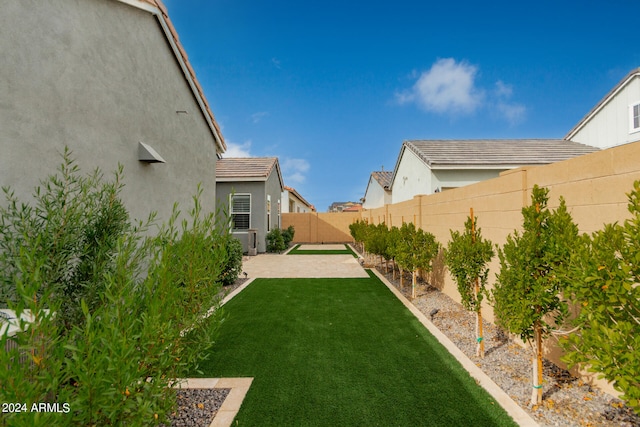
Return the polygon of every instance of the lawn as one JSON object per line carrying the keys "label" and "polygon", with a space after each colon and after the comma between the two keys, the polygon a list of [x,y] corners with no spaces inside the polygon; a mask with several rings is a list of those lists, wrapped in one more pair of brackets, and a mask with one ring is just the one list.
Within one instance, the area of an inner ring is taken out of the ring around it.
{"label": "lawn", "polygon": [[288,255],[338,255],[336,254],[345,255],[343,254],[352,255],[357,258],[357,256],[346,244],[344,249],[306,249],[300,249],[300,245],[298,245],[288,252]]}
{"label": "lawn", "polygon": [[467,373],[374,275],[360,279],[258,279],[224,306],[228,318],[222,325],[220,337],[210,358],[201,368],[205,377],[256,377],[235,421],[242,426],[514,426],[513,420]]}

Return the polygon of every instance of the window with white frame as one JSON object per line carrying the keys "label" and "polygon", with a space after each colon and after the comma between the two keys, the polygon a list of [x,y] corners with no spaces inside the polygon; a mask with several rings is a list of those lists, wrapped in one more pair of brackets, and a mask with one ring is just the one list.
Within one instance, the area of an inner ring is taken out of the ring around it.
{"label": "window with white frame", "polygon": [[234,194],[230,196],[230,205],[231,225],[232,231],[246,231],[250,228],[251,220],[251,194]]}
{"label": "window with white frame", "polygon": [[640,102],[630,105],[629,109],[630,117],[630,133],[636,132],[640,131]]}

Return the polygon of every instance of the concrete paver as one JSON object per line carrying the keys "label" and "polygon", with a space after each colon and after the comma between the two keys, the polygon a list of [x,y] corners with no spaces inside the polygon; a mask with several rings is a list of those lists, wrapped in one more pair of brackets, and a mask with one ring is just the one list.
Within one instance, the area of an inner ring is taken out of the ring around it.
{"label": "concrete paver", "polygon": [[359,263],[357,259],[350,255],[296,255],[274,254],[260,254],[252,257],[243,257],[243,270],[249,278],[365,278],[369,276]]}

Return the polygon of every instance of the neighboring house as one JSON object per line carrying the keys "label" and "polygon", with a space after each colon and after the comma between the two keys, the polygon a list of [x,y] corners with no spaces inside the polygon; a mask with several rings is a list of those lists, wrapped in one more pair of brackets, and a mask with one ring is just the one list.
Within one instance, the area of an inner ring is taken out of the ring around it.
{"label": "neighboring house", "polygon": [[392,203],[391,188],[393,173],[392,171],[374,171],[371,175],[366,189],[362,207],[366,209],[372,209],[384,206],[384,205]]}
{"label": "neighboring house", "polygon": [[348,201],[350,202],[335,202],[330,205],[327,212],[335,212],[356,211],[361,210],[362,207],[361,203]]}
{"label": "neighboring house", "polygon": [[565,140],[532,139],[528,140],[427,140],[405,141],[402,146],[393,174],[391,186],[392,204],[411,199],[418,194],[430,194],[467,185],[496,177],[503,171],[527,165],[542,165],[564,160],[595,151],[597,148]]}
{"label": "neighboring house", "polygon": [[278,157],[266,157],[264,158],[223,158],[217,161],[216,173],[217,203],[229,215],[231,231],[241,242],[246,253],[249,248],[249,230],[257,230],[257,252],[266,252],[266,235],[271,229],[280,227],[281,197],[284,187]]}
{"label": "neighboring house", "polygon": [[601,148],[607,148],[640,140],[640,67],[633,70],[625,77],[565,136],[565,139]]}
{"label": "neighboring house", "polygon": [[308,202],[292,187],[284,186],[284,190],[282,194],[282,213],[306,213],[315,211],[315,207]]}
{"label": "neighboring house", "polygon": [[68,145],[78,166],[87,174],[99,167],[108,179],[120,162],[124,167],[124,186],[121,195],[133,218],[146,219],[151,211],[157,211],[160,220],[169,219],[174,202],[179,202],[183,212],[190,208],[198,183],[202,184],[202,204],[206,211],[215,211],[215,167],[217,156],[226,150],[223,137],[161,1],[115,0],[59,0],[52,2],[22,0],[4,2],[0,16],[2,64],[0,68],[0,186],[10,186],[21,200],[29,199],[39,181],[55,173],[62,160],[61,154]]}

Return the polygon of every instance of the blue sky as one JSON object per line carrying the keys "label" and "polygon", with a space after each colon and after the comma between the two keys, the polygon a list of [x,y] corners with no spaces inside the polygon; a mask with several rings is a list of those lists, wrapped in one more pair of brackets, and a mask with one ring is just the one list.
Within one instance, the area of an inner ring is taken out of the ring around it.
{"label": "blue sky", "polygon": [[626,73],[640,66],[640,50],[637,19],[640,14],[640,2],[633,0],[590,1],[564,0],[528,2],[500,1],[379,1],[357,2],[326,0],[320,1],[164,0],[170,15],[230,149],[224,156],[279,156],[285,184],[295,188],[322,213],[333,201],[358,201],[364,194],[372,170],[393,170],[403,140],[415,139],[562,138]]}

